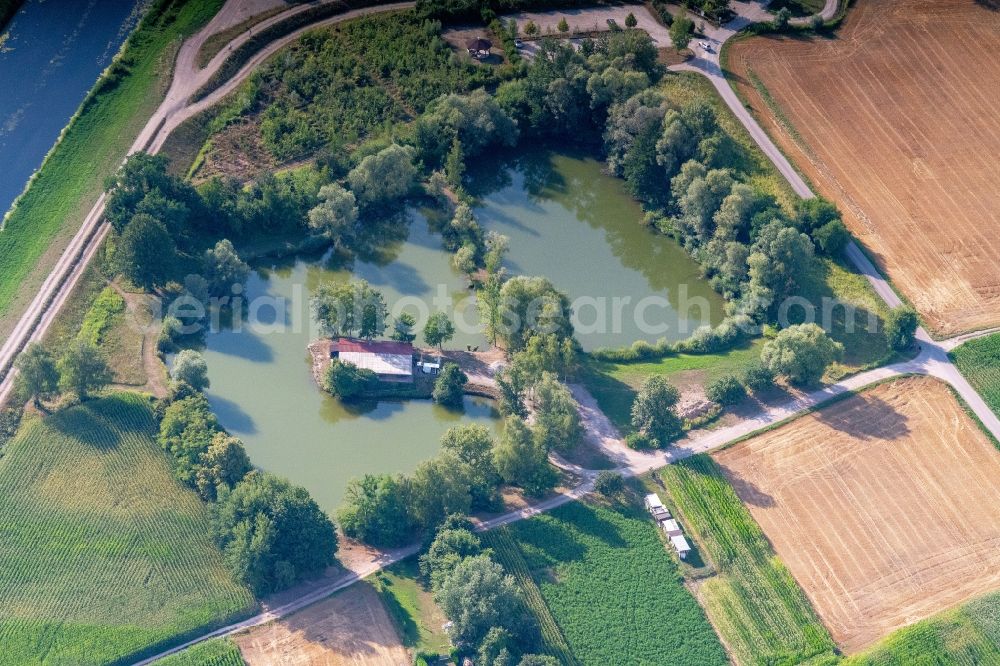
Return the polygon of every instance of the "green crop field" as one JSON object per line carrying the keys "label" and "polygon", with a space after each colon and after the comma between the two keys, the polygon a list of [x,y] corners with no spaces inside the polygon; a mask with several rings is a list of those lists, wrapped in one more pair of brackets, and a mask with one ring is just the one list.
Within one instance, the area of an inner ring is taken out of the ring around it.
{"label": "green crop field", "polygon": [[157,666],[245,666],[245,663],[237,646],[227,639],[218,639],[201,643],[157,662]]}
{"label": "green crop field", "polygon": [[1000,334],[997,334],[969,341],[956,348],[950,355],[962,373],[979,393],[995,413],[1000,414]]}
{"label": "green crop field", "polygon": [[[583,664],[644,663],[679,664],[727,664],[726,654],[702,610],[683,584],[677,566],[658,535],[656,527],[639,507],[610,508],[577,502],[563,506],[547,514],[509,525],[509,536],[520,549],[525,565],[577,661]],[[497,555],[506,562],[510,556]]]}
{"label": "green crop field", "polygon": [[[174,56],[182,38],[194,32],[211,18],[224,0],[162,0],[156,3],[127,42],[120,60],[96,85],[7,218],[0,234],[0,319],[12,326],[16,318],[8,315],[15,302],[24,301],[35,293],[46,270],[35,271],[46,252],[58,237],[69,238],[75,231],[102,191],[105,177],[113,173],[165,93]],[[0,325],[0,335],[7,332],[4,325]]]}
{"label": "green crop field", "polygon": [[699,455],[663,468],[659,473],[680,515],[683,528],[695,537],[705,558],[710,559],[718,574],[701,584],[699,595],[713,623],[739,662],[745,665],[797,664],[820,655],[833,657],[834,643],[804,595],[786,568],[775,555],[762,531],[742,504],[714,461],[706,455]]}
{"label": "green crop field", "polygon": [[940,614],[894,632],[870,650],[845,660],[844,666],[909,666],[913,664],[933,664],[937,666],[969,666],[991,664],[1000,664],[1000,592],[995,592],[967,603],[960,607]]}
{"label": "green crop field", "polygon": [[156,426],[148,401],[131,394],[117,394],[26,423],[0,460],[0,662],[15,664],[122,664],[249,613],[255,606],[251,593],[231,579],[213,542],[206,505],[171,476],[170,463],[155,441]]}
{"label": "green crop field", "polygon": [[484,544],[492,549],[496,558],[508,573],[515,577],[523,593],[541,637],[541,652],[556,657],[562,665],[569,666],[579,663],[574,656],[554,617],[546,604],[539,588],[533,578],[519,547],[511,536],[507,527],[501,527],[484,533],[483,538]]}

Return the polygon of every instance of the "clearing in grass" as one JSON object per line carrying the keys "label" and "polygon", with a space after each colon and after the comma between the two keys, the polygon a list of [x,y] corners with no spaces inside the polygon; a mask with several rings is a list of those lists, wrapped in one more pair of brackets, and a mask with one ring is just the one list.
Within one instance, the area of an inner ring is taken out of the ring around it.
{"label": "clearing in grass", "polygon": [[172,477],[170,463],[155,441],[156,426],[148,401],[133,394],[118,394],[26,423],[0,459],[0,642],[5,663],[36,663],[40,654],[53,663],[72,663],[80,666],[133,660],[247,614],[256,606],[249,591],[232,580],[213,541],[207,509],[198,497]]}
{"label": "clearing in grass", "polygon": [[563,506],[547,514],[509,525],[509,536],[518,547],[532,578],[576,659],[582,664],[638,663],[644,660],[691,665],[728,663],[726,654],[700,607],[684,585],[672,555],[666,549],[653,522],[640,507],[633,505],[611,507],[578,502]]}
{"label": "clearing in grass", "polygon": [[892,631],[1000,586],[1000,452],[950,393],[948,386],[930,378],[913,377],[882,384],[713,455],[736,491],[805,592],[838,645],[847,653],[861,652]]}
{"label": "clearing in grass", "polygon": [[959,369],[996,414],[1000,414],[1000,334],[998,334],[968,341],[951,352],[951,357]]}
{"label": "clearing in grass", "polygon": [[250,666],[268,666],[278,663],[289,663],[289,658],[294,657],[294,663],[334,666],[394,666],[411,663],[412,659],[396,631],[394,624],[375,589],[368,583],[363,581],[354,584],[328,598],[280,620],[250,629],[233,637],[245,661]]}
{"label": "clearing in grass", "polygon": [[727,50],[732,82],[777,141],[824,195],[838,203],[852,232],[863,241],[880,265],[937,334],[945,336],[1000,324],[1000,236],[995,232],[1000,218],[1000,192],[995,183],[995,156],[1000,153],[1000,125],[988,110],[996,107],[996,82],[1000,73],[1000,59],[988,55],[1000,50],[1000,16],[993,1],[959,0],[943,4],[921,0],[859,0],[850,10],[836,38],[769,35],[735,42]]}
{"label": "clearing in grass", "polygon": [[738,664],[746,665],[795,664],[823,655],[833,656],[833,641],[788,570],[776,556],[764,534],[713,460],[705,455],[697,455],[658,471],[684,528],[693,536],[702,556],[717,573],[699,585],[697,594],[714,626]]}
{"label": "clearing in grass", "polygon": [[448,654],[451,648],[451,643],[443,627],[447,619],[433,598],[433,593],[421,582],[418,561],[411,557],[374,574],[370,580],[394,622],[404,646],[419,653]]}
{"label": "clearing in grass", "polygon": [[601,409],[623,433],[631,430],[631,408],[636,394],[649,377],[662,376],[685,393],[694,392],[704,394],[704,385],[723,375],[740,372],[748,365],[758,360],[764,340],[758,339],[739,347],[723,352],[711,354],[678,354],[651,361],[615,363],[591,359],[584,368],[582,379],[588,390],[596,399]]}

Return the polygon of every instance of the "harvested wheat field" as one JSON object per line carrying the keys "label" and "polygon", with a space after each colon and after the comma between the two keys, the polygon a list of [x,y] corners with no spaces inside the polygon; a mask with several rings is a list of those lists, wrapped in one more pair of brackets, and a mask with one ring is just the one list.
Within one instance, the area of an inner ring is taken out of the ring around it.
{"label": "harvested wheat field", "polygon": [[245,662],[250,666],[343,666],[347,665],[370,666],[394,666],[411,663],[411,657],[401,643],[393,624],[378,595],[368,583],[360,582],[331,597],[279,621],[251,629],[234,637]]}
{"label": "harvested wheat field", "polygon": [[939,336],[1000,324],[1000,191],[995,182],[1000,159],[1000,57],[1000,4],[993,0],[893,0],[858,0],[835,38],[757,37],[732,44],[727,64],[739,91],[789,156],[808,174],[822,194],[836,201],[845,213],[845,221]]}
{"label": "harvested wheat field", "polygon": [[925,618],[971,597],[1000,587],[1000,453],[965,413],[945,385],[928,378],[907,378],[884,384],[713,455],[803,590],[840,648],[849,654],[863,649],[895,629]]}

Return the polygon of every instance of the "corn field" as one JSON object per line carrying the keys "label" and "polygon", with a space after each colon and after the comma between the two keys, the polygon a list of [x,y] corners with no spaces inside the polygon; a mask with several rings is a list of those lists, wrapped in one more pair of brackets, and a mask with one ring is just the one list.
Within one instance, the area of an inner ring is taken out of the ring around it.
{"label": "corn field", "polygon": [[227,639],[219,639],[200,643],[179,653],[166,658],[157,662],[157,666],[245,666],[245,663],[237,646]]}
{"label": "corn field", "polygon": [[562,632],[551,613],[533,579],[521,552],[505,526],[483,533],[484,544],[492,549],[496,558],[508,573],[515,577],[539,629],[542,643],[541,651],[558,659],[560,664],[567,666],[574,666],[579,663],[573,655]]}
{"label": "corn field", "polygon": [[156,428],[148,401],[138,396],[122,394],[86,403],[26,424],[0,460],[0,640],[3,663],[34,664],[43,662],[80,665],[125,663],[247,613],[256,605],[249,591],[232,580],[213,541],[205,504],[171,477],[169,462],[154,440]]}

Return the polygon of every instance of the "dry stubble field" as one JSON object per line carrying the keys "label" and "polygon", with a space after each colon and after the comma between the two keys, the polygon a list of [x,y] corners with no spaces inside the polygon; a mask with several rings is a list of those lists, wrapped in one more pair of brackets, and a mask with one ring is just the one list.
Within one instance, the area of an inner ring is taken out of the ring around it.
{"label": "dry stubble field", "polygon": [[810,600],[837,643],[847,653],[857,652],[895,629],[934,614],[971,597],[1000,587],[1000,453],[965,413],[944,384],[925,378],[906,378],[882,385],[713,455]]}
{"label": "dry stubble field", "polygon": [[946,335],[1000,324],[1000,189],[996,185],[1000,137],[1000,57],[1000,5],[993,0],[959,0],[944,3],[933,0],[859,0],[834,38],[758,37],[732,44],[728,64],[738,89],[790,157],[804,170],[823,194],[835,200],[845,212],[846,221],[937,334]]}
{"label": "dry stubble field", "polygon": [[411,657],[401,643],[391,619],[378,595],[370,584],[361,581],[327,599],[310,606],[282,620],[251,629],[234,637],[244,659],[249,666],[394,666],[411,663]]}

